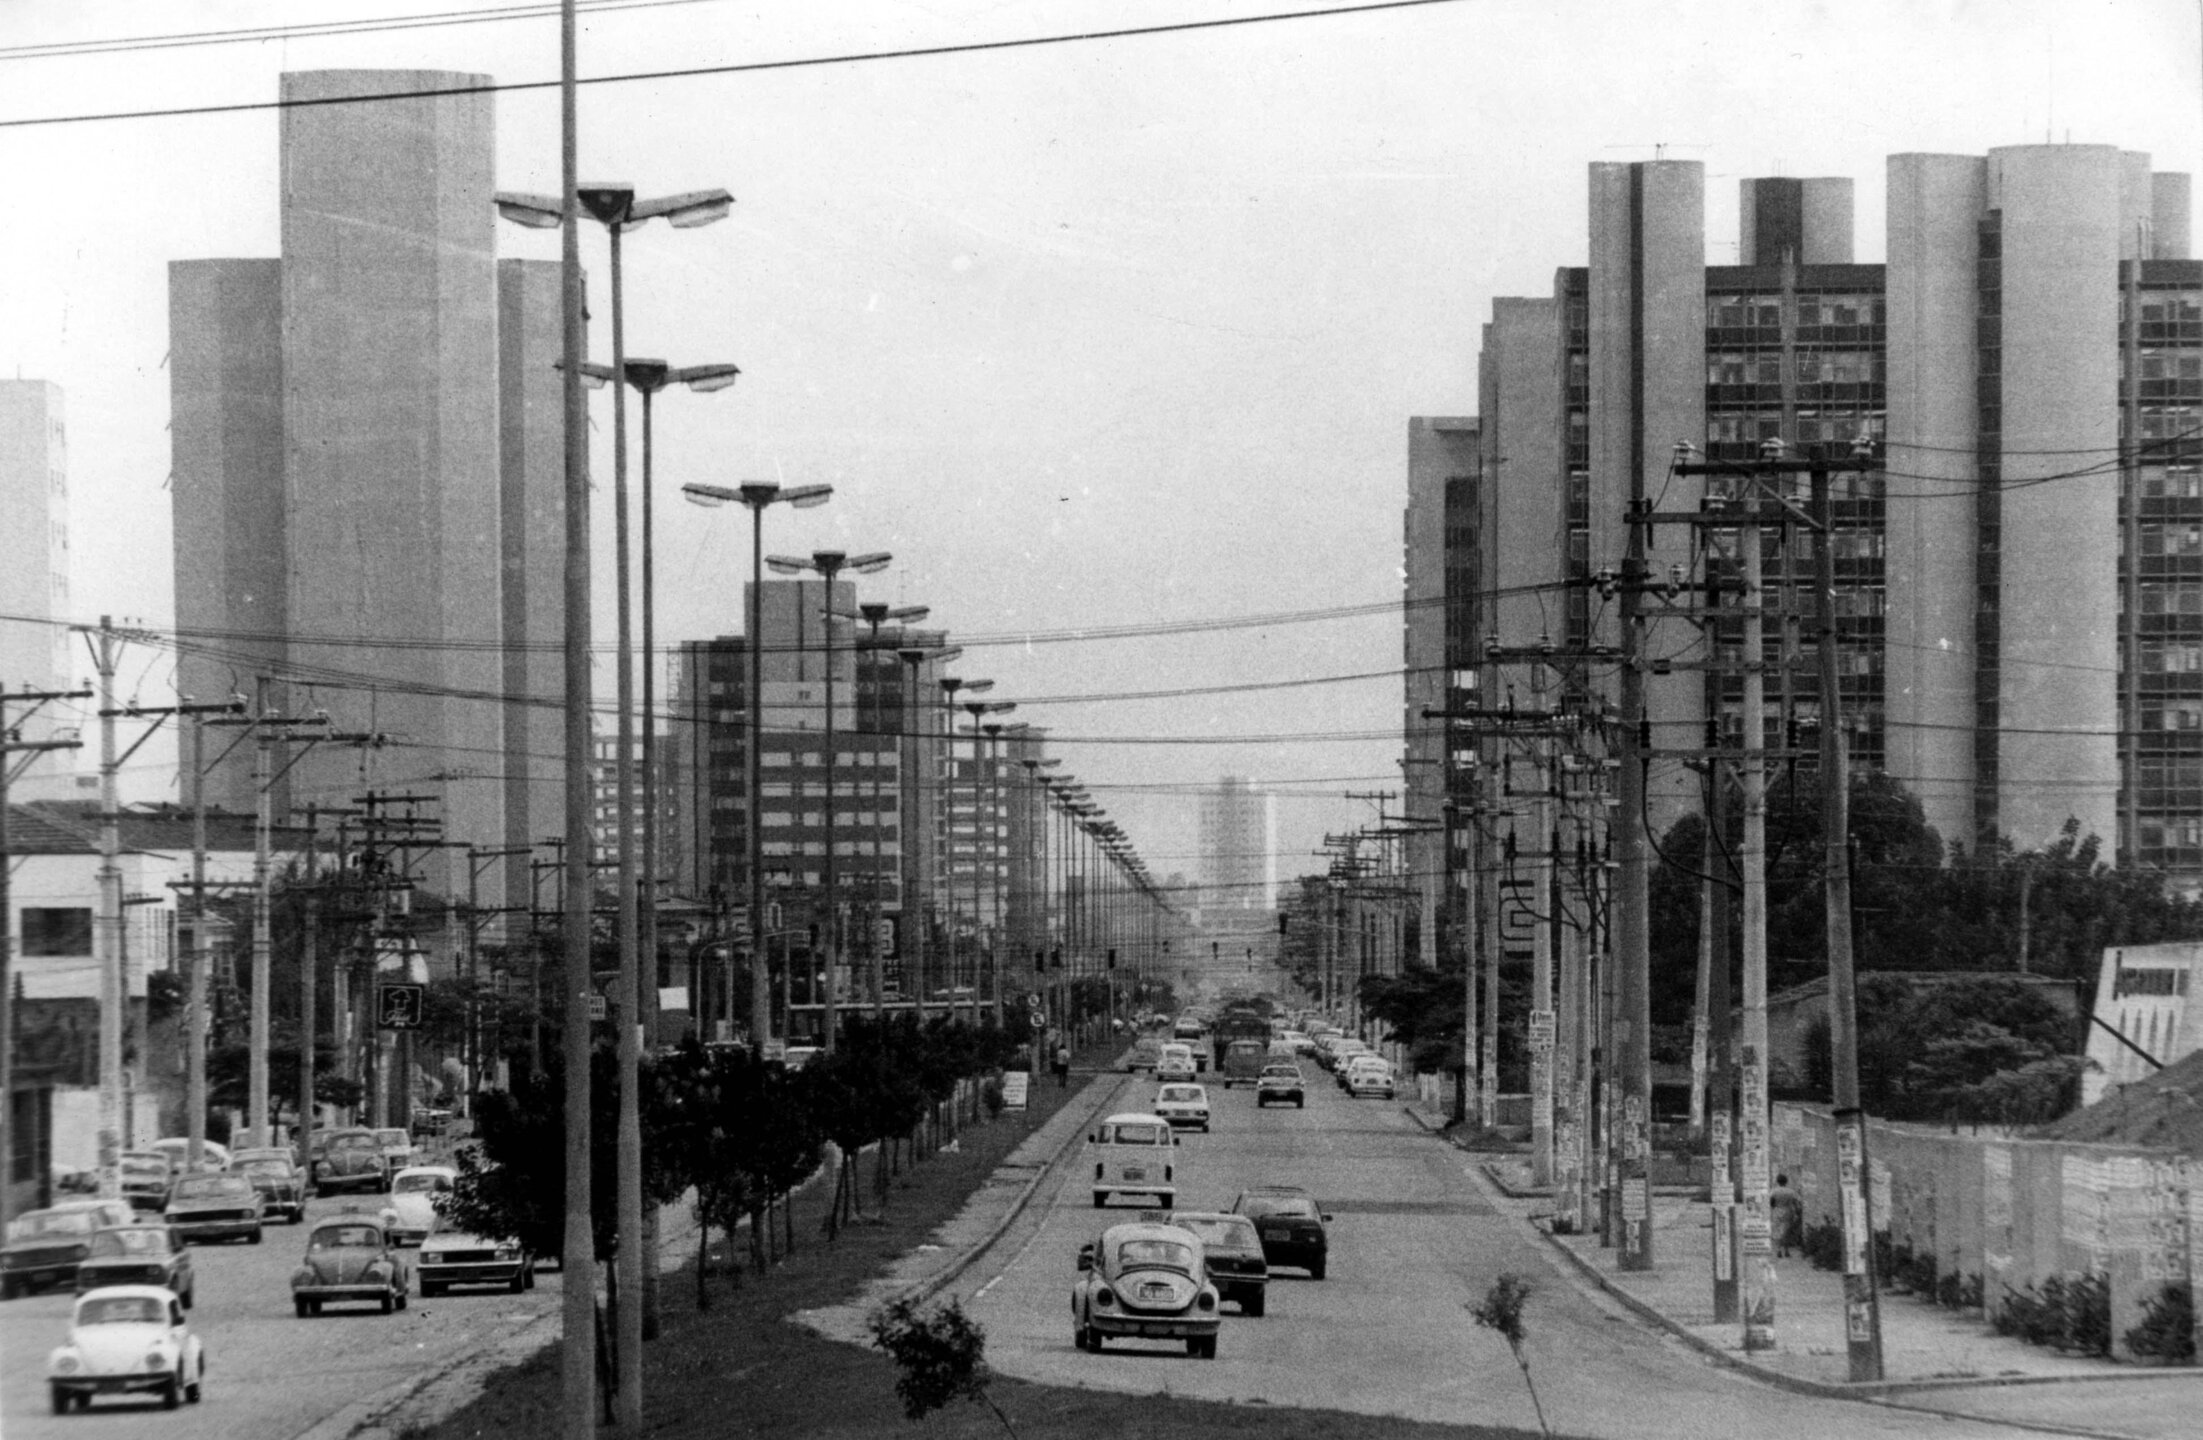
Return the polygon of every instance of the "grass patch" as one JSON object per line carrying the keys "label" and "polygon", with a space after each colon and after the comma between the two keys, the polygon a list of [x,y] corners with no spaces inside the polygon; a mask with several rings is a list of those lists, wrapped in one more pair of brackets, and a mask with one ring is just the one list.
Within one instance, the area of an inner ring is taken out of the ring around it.
{"label": "grass patch", "polygon": [[[917,1433],[939,1440],[1000,1440],[1002,1428],[982,1407],[959,1404],[918,1423],[905,1418],[895,1393],[896,1371],[881,1351],[826,1340],[780,1317],[849,1299],[958,1211],[1007,1155],[1080,1089],[1063,1092],[1036,1075],[1028,1113],[966,1127],[957,1153],[939,1153],[896,1178],[881,1222],[849,1228],[832,1244],[819,1232],[830,1186],[797,1203],[797,1253],[766,1275],[713,1276],[711,1310],[695,1310],[691,1275],[671,1270],[663,1280],[661,1337],[645,1349],[646,1432],[666,1440],[717,1440],[731,1436],[904,1440]],[[1024,1440],[1119,1440],[1132,1431],[1161,1440],[1215,1440],[1219,1437],[1305,1437],[1309,1440],[1508,1440],[1536,1432],[1486,1427],[1427,1425],[1384,1417],[1151,1397],[1131,1410],[1124,1394],[1033,1385],[997,1376],[990,1391]],[[556,1344],[490,1376],[482,1393],[459,1412],[417,1432],[418,1440],[549,1440],[564,1428]]]}

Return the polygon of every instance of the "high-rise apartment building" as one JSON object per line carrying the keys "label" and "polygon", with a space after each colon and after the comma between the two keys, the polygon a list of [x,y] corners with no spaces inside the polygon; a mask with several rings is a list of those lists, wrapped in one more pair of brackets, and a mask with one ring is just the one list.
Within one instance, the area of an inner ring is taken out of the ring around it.
{"label": "high-rise apartment building", "polygon": [[[1972,847],[2000,834],[2026,849],[2052,839],[2068,818],[2190,889],[2203,884],[2203,339],[2203,265],[2189,257],[2189,177],[2152,172],[2147,157],[2100,146],[2044,144],[1969,156],[1899,155],[1889,158],[1887,263],[1854,262],[1849,180],[1770,178],[1742,181],[1737,265],[1706,265],[1701,167],[1677,160],[1591,166],[1589,266],[1559,270],[1552,298],[1498,299],[1482,341],[1474,562],[1446,597],[1475,611],[1468,627],[1512,648],[1549,639],[1564,652],[1615,643],[1613,603],[1589,580],[1623,558],[1628,504],[1684,511],[1739,482],[1668,474],[1679,440],[1717,461],[1750,462],[1767,442],[1845,459],[1863,438],[1877,466],[1836,476],[1832,535],[1845,722],[1856,764],[1885,769],[1917,795],[1946,842]],[[1682,668],[1647,688],[1653,745],[1688,749],[1712,716],[1733,744],[1742,682],[1732,668],[1691,684]],[[1765,576],[1786,622],[1767,626],[1770,660],[1809,649],[1814,534],[1803,524],[1766,534]],[[1651,606],[1644,653],[1681,662],[1737,643],[1734,630],[1704,632]],[[1771,737],[1818,719],[1815,678],[1807,667],[1770,686]],[[1655,762],[1647,782],[1656,824],[1698,804],[1696,777],[1681,762]],[[1654,576],[1700,567],[1689,526],[1663,525],[1647,566]],[[1444,524],[1429,489],[1411,491],[1427,441],[1412,437],[1410,530]],[[1593,664],[1555,682],[1605,694],[1613,681]]]}
{"label": "high-rise apartment building", "polygon": [[[320,746],[288,772],[278,802],[337,804],[371,784],[436,795],[446,840],[488,847],[534,843],[564,828],[556,785],[562,747],[556,715],[562,618],[558,555],[563,536],[556,265],[495,260],[493,104],[486,92],[343,104],[342,100],[482,86],[487,77],[427,72],[322,71],[283,77],[281,259],[184,261],[171,266],[172,420],[180,688],[199,695],[253,694],[255,675],[278,676],[272,702],[290,715],[325,709],[338,729],[387,735],[379,752]],[[209,800],[240,811],[254,808],[247,746],[209,776]],[[456,883],[450,862],[430,867],[439,889]]]}
{"label": "high-rise apartment building", "polygon": [[1467,780],[1448,765],[1446,721],[1425,712],[1472,708],[1477,703],[1480,642],[1474,628],[1481,571],[1478,422],[1471,417],[1416,417],[1409,426],[1408,502],[1404,525],[1405,602],[1403,628],[1406,818],[1415,825],[1405,839],[1407,869],[1419,909],[1419,962],[1434,969],[1451,935],[1452,918],[1461,912],[1446,904],[1446,878],[1466,865],[1465,815],[1448,802],[1468,800]]}
{"label": "high-rise apartment building", "polygon": [[1272,798],[1260,793],[1244,777],[1223,777],[1199,798],[1198,837],[1204,907],[1220,909],[1270,909],[1274,904],[1274,842]]}
{"label": "high-rise apartment building", "polygon": [[[0,684],[11,690],[57,691],[68,674],[70,635],[56,623],[70,618],[68,470],[64,396],[60,387],[44,380],[0,381],[0,514],[7,517],[0,539]],[[28,761],[12,792],[17,800],[66,798],[74,768],[60,752],[24,756],[15,763]],[[34,714],[28,706],[12,707],[10,717],[21,722],[24,740],[51,738],[57,706],[47,705]]]}

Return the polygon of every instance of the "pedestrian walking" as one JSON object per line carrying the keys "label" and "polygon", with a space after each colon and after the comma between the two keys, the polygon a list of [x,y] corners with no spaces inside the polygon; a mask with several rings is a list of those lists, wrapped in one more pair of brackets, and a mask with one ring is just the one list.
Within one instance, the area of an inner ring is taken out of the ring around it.
{"label": "pedestrian walking", "polygon": [[1071,1059],[1071,1051],[1067,1045],[1059,1044],[1054,1055],[1054,1070],[1059,1082],[1059,1089],[1067,1088]]}
{"label": "pedestrian walking", "polygon": [[1778,1258],[1787,1258],[1791,1249],[1802,1244],[1803,1204],[1801,1196],[1792,1188],[1787,1174],[1778,1174],[1768,1200],[1773,1240]]}

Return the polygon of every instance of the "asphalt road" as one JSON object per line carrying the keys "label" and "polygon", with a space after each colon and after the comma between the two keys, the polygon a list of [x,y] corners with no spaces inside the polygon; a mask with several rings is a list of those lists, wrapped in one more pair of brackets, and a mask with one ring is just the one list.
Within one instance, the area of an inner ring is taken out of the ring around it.
{"label": "asphalt road", "polygon": [[[53,1291],[0,1304],[0,1431],[10,1440],[37,1440],[64,1435],[79,1440],[158,1434],[178,1440],[290,1440],[326,1416],[433,1366],[458,1350],[508,1332],[558,1304],[558,1273],[541,1273],[536,1290],[519,1295],[472,1290],[426,1302],[415,1291],[407,1309],[385,1317],[370,1307],[342,1307],[304,1321],[294,1316],[287,1280],[304,1253],[305,1226],[268,1225],[262,1245],[230,1243],[194,1246],[197,1299],[187,1318],[206,1349],[205,1400],[168,1415],[155,1399],[103,1398],[89,1411],[53,1417],[45,1381],[46,1356],[66,1335],[74,1295]],[[336,1196],[310,1201],[308,1221],[375,1198]]]}
{"label": "asphalt road", "polygon": [[[1317,1283],[1292,1270],[1273,1276],[1265,1318],[1246,1318],[1227,1305],[1217,1360],[1188,1359],[1181,1344],[1116,1340],[1098,1356],[1073,1348],[1069,1304],[1076,1251],[1112,1217],[1092,1208],[1086,1169],[1075,1155],[1002,1243],[955,1287],[988,1335],[988,1361],[1003,1373],[1047,1384],[1536,1428],[1537,1416],[1507,1345],[1468,1313],[1502,1271],[1522,1273],[1537,1288],[1526,1313],[1527,1356],[1554,1432],[1632,1440],[1850,1440],[1878,1436],[2010,1436],[2010,1424],[1953,1419],[1867,1404],[1794,1395],[1733,1374],[1643,1326],[1561,1273],[1520,1219],[1497,1210],[1459,1152],[1428,1137],[1391,1102],[1347,1099],[1311,1061],[1308,1107],[1256,1109],[1251,1091],[1210,1087],[1214,1132],[1186,1134],[1177,1158],[1181,1208],[1226,1209],[1244,1185],[1301,1184],[1331,1213],[1329,1278]],[[1144,1077],[1126,1089],[1123,1108],[1144,1108],[1154,1089]]]}

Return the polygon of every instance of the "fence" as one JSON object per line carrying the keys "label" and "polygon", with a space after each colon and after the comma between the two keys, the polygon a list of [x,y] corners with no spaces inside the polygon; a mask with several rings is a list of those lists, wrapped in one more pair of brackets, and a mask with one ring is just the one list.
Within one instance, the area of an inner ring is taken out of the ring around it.
{"label": "fence", "polygon": [[[1873,1229],[1887,1237],[1889,1252],[1932,1258],[1935,1275],[1954,1276],[1981,1295],[1985,1317],[1993,1323],[2003,1306],[2052,1279],[2093,1276],[2109,1285],[2113,1354],[2132,1359],[2124,1337],[2166,1283],[2203,1280],[2203,1166],[2174,1150],[1950,1133],[1916,1125],[1868,1122]],[[1801,1194],[1807,1223],[1832,1222],[1838,1215],[1835,1127],[1832,1112],[1791,1102],[1773,1105],[1774,1161]]]}

